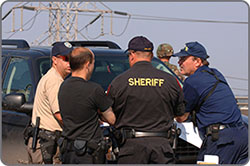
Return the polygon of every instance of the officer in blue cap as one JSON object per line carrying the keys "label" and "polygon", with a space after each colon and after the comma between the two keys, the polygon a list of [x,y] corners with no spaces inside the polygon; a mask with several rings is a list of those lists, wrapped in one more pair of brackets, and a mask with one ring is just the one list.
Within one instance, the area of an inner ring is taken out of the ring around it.
{"label": "officer in blue cap", "polygon": [[198,127],[200,133],[203,138],[203,143],[198,156],[197,161],[204,161],[204,155],[215,155],[219,157],[219,164],[245,164],[248,159],[248,131],[242,120],[241,113],[238,107],[233,92],[222,74],[216,69],[208,67],[209,63],[207,60],[208,56],[205,48],[199,42],[188,42],[186,46],[177,53],[172,56],[180,58],[178,62],[181,74],[188,76],[184,82],[183,88],[185,99],[187,102],[185,116],[176,120],[181,123],[186,120],[189,115],[191,115],[194,125]]}
{"label": "officer in blue cap", "polygon": [[108,91],[108,96],[112,99],[113,103],[112,107],[116,116],[117,121],[114,126],[121,134],[119,145],[120,145],[120,150],[118,158],[118,164],[154,164],[158,163],[163,164],[174,163],[174,153],[172,148],[168,139],[168,134],[171,130],[172,125],[175,117],[184,115],[185,108],[183,92],[175,77],[166,72],[157,69],[152,66],[151,62],[153,55],[153,43],[143,36],[137,36],[129,41],[127,52],[129,63],[131,68],[117,77],[112,81]]}

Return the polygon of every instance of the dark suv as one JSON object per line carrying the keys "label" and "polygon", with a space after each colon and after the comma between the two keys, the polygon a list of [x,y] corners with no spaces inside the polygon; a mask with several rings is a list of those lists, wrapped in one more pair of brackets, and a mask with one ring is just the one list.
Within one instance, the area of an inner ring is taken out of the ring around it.
{"label": "dark suv", "polygon": [[[36,88],[39,80],[48,70],[51,66],[51,60],[50,55],[51,47],[30,47],[25,40],[2,40],[2,121],[2,162],[6,164],[12,164],[25,163],[27,160],[27,154],[24,143],[23,135],[23,131],[25,127],[30,121]],[[100,84],[105,90],[112,80],[118,75],[125,71],[129,68],[128,58],[124,52],[117,44],[107,41],[75,41],[70,43],[75,47],[82,46],[87,46],[93,51],[96,56],[95,67],[91,80]],[[178,163],[195,163],[195,159],[198,151],[198,148],[179,138],[179,143],[176,151],[178,159]],[[159,60],[157,58],[153,58],[152,62],[153,66],[172,74],[177,78],[175,74]]]}

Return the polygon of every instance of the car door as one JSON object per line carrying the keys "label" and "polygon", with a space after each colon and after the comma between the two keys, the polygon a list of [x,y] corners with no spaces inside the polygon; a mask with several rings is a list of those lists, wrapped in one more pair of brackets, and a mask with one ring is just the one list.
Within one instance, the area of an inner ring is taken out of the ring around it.
{"label": "car door", "polygon": [[[10,163],[17,164],[19,160],[27,159],[27,153],[25,149],[23,135],[23,131],[26,125],[29,123],[30,117],[27,113],[21,112],[14,109],[8,110],[4,109],[2,112],[2,161],[5,163],[12,164]],[[5,68],[3,68],[2,75],[3,80],[2,81],[2,97],[9,94],[18,93],[23,93],[26,101],[30,100],[31,93],[33,89],[31,73],[32,71],[29,64],[29,57],[9,57],[7,64]],[[17,148],[18,153],[15,153]]]}

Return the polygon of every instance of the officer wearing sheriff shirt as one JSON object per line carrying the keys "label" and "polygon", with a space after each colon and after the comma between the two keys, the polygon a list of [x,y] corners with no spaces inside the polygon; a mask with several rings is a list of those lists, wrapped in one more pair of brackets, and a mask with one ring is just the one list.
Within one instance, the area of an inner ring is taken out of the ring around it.
{"label": "officer wearing sheriff shirt", "polygon": [[174,154],[167,137],[167,133],[170,129],[174,121],[174,117],[179,118],[183,116],[185,108],[184,103],[184,96],[182,90],[175,77],[163,71],[158,70],[152,66],[151,61],[153,54],[153,44],[146,37],[138,36],[130,40],[127,51],[129,62],[131,68],[114,79],[108,89],[108,96],[112,99],[113,103],[112,106],[117,120],[114,127],[119,131],[123,137],[120,143],[120,150],[118,158],[118,164],[149,164],[158,163],[163,164],[174,163]]}

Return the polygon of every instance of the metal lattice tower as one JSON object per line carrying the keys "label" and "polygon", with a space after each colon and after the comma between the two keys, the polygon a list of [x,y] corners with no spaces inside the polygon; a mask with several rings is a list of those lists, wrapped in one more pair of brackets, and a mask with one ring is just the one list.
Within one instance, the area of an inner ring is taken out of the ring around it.
{"label": "metal lattice tower", "polygon": [[66,2],[50,2],[49,5],[50,8],[49,13],[49,26],[48,31],[49,43],[53,43],[53,41],[72,40],[77,40],[77,36],[78,32],[77,30],[78,12],[76,11],[73,13],[70,12],[71,9],[77,9],[79,2],[70,2],[72,3]]}
{"label": "metal lattice tower", "polygon": [[[43,2],[36,2],[35,5],[31,5],[27,2],[28,3],[20,3],[13,7],[10,12],[5,15],[2,20],[5,19],[12,11],[12,32],[15,33],[18,31],[24,31],[23,25],[24,27],[23,20],[23,14],[24,10],[35,11],[37,16],[42,11],[47,11],[49,14],[48,25],[48,29],[33,41],[31,45],[50,45],[56,41],[71,40],[78,40],[79,37],[85,40],[89,39],[81,31],[86,28],[100,18],[101,22],[99,26],[100,30],[99,36],[104,36],[104,15],[109,13],[110,21],[110,30],[109,34],[113,35],[112,34],[112,15],[113,13],[122,15],[126,15],[126,13],[118,12],[114,12],[104,4],[100,2],[50,2],[46,4]],[[18,8],[21,14],[20,15],[20,27],[15,31],[15,16],[16,18],[15,12]],[[84,25],[81,24],[81,27],[79,27],[79,16],[84,13],[91,13],[89,20],[81,20],[81,23],[84,22]],[[98,9],[103,8],[105,9]]]}
{"label": "metal lattice tower", "polygon": [[[49,45],[56,41],[73,40],[77,40],[79,35],[85,39],[83,40],[87,40],[89,39],[78,30],[78,23],[79,13],[84,12],[100,13],[101,15],[105,13],[112,13],[112,11],[110,10],[102,10],[97,8],[96,3],[86,2],[85,3],[79,2],[49,2],[49,6],[44,9],[49,11],[49,24],[48,31],[45,32],[45,35],[42,34],[39,38],[35,40],[33,44],[35,45],[39,45],[43,43],[47,40]],[[41,11],[44,8],[40,8]]]}

